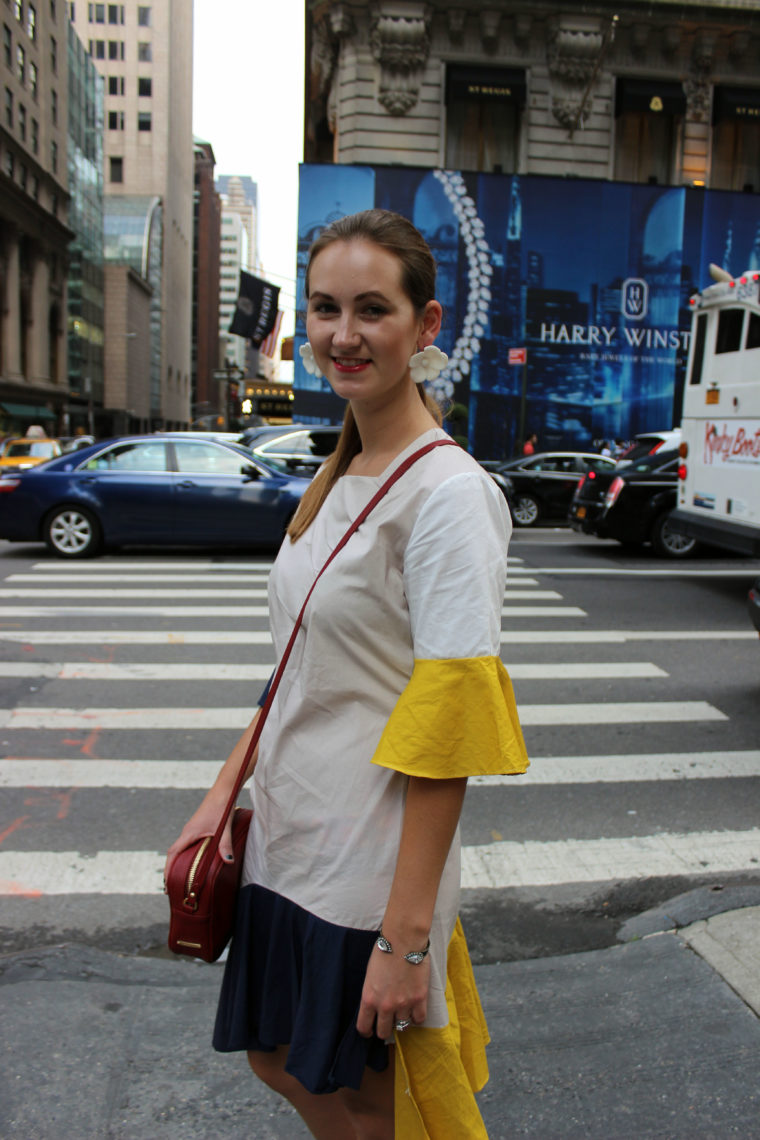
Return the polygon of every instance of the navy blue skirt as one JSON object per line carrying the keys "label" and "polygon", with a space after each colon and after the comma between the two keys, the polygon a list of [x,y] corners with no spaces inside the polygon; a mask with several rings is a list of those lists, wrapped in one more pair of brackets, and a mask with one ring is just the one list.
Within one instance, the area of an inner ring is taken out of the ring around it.
{"label": "navy blue skirt", "polygon": [[313,1093],[331,1093],[342,1087],[359,1089],[366,1066],[380,1072],[388,1066],[388,1048],[378,1037],[364,1038],[357,1033],[356,1025],[367,964],[377,936],[375,932],[344,927],[324,921],[268,889],[255,885],[242,888],[238,901],[235,930],[225,970],[212,1042],[217,1051],[255,1050],[269,1052],[282,1045],[289,1046],[285,1069]]}

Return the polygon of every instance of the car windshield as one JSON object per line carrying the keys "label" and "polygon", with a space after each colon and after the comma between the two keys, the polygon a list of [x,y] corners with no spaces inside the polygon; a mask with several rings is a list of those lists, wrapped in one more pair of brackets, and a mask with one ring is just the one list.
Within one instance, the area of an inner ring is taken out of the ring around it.
{"label": "car windshield", "polygon": [[52,457],[58,454],[55,444],[51,441],[16,441],[7,445],[4,452],[5,457],[9,458],[24,457],[30,457],[43,459]]}
{"label": "car windshield", "polygon": [[626,466],[623,470],[624,474],[639,472],[643,473],[657,471],[663,469],[667,469],[669,465],[675,463],[678,458],[678,451],[670,450],[666,452],[659,451],[641,458]]}

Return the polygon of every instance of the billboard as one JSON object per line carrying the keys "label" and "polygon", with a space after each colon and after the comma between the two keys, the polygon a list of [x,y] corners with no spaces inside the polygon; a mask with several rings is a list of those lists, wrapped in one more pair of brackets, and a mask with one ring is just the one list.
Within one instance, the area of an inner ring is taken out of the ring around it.
{"label": "billboard", "polygon": [[[439,267],[437,296],[444,308],[444,324],[437,343],[451,358],[437,389],[439,396],[467,406],[470,450],[480,459],[514,455],[524,434],[536,432],[540,447],[586,448],[601,440],[627,439],[641,431],[666,429],[678,422],[691,319],[688,297],[709,282],[708,263],[717,262],[734,274],[760,266],[760,199],[757,195],[600,181],[391,167],[305,165],[301,167],[299,212],[298,297],[303,298],[303,277],[309,246],[325,224],[340,216],[375,206],[395,210],[410,218],[428,240]],[[317,394],[327,385],[304,372],[296,353],[296,410],[299,389]],[[295,330],[297,347],[306,339],[301,316]]]}

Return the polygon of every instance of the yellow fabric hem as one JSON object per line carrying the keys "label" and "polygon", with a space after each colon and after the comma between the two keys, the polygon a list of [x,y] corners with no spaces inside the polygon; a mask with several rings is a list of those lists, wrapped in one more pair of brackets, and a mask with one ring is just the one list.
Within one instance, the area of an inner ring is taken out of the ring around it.
{"label": "yellow fabric hem", "polygon": [[446,1000],[449,1014],[449,1025],[443,1028],[418,1028],[395,1034],[395,1140],[488,1140],[488,1135],[474,1096],[487,1083],[488,1075],[485,1047],[489,1040],[486,1022],[478,995],[462,927],[458,918],[448,951]]}
{"label": "yellow fabric hem", "polygon": [[415,661],[413,672],[386,725],[373,758],[372,763],[413,776],[432,778],[453,778],[477,775],[517,774],[525,771],[529,764],[510,679],[500,659],[495,656],[473,658],[436,660],[420,659]]}

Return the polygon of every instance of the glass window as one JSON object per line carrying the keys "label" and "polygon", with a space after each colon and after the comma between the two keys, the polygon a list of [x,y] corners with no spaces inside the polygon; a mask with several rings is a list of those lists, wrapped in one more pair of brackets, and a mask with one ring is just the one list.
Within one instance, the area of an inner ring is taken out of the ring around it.
{"label": "glass window", "polygon": [[32,197],[35,201],[38,200],[39,194],[39,180],[36,175],[32,177],[31,184],[31,188],[30,192]]}
{"label": "glass window", "polygon": [[53,173],[57,173],[58,165],[58,147],[57,143],[54,139],[51,143],[51,166]]}
{"label": "glass window", "polygon": [[138,77],[138,95],[142,97],[150,97],[152,94],[152,79],[148,77]]}
{"label": "glass window", "polygon": [[123,76],[109,76],[108,81],[108,91],[109,95],[124,95],[125,89],[125,82]]}
{"label": "glass window", "polygon": [[36,38],[36,10],[33,5],[29,4],[27,12],[27,34],[33,42]]}
{"label": "glass window", "polygon": [[166,445],[162,442],[141,441],[123,444],[117,444],[89,460],[79,469],[89,471],[96,470],[145,472],[163,472],[167,470],[166,455]]}
{"label": "glass window", "polygon": [[26,108],[21,104],[18,105],[18,127],[20,140],[24,142],[26,141]]}
{"label": "glass window", "polygon": [[701,383],[704,354],[706,340],[707,322],[708,318],[706,313],[702,313],[697,319],[694,347],[692,358],[692,366],[689,381],[690,385],[697,385]]}
{"label": "glass window", "polygon": [[124,60],[125,56],[124,45],[123,41],[108,41],[108,56],[109,60]]}
{"label": "glass window", "polygon": [[125,122],[124,111],[109,111],[108,116],[108,130],[124,130]]}
{"label": "glass window", "polygon": [[69,18],[72,23],[74,23],[76,18],[75,11],[75,4],[73,0],[69,4]]}
{"label": "glass window", "polygon": [[19,182],[22,190],[27,191],[27,182],[28,174],[27,167],[23,164],[21,164],[19,174]]}
{"label": "glass window", "polygon": [[617,180],[658,184],[667,184],[673,181],[673,159],[676,134],[674,119],[669,115],[655,115],[648,112],[631,111],[620,115],[617,123],[615,161],[615,176]]}
{"label": "glass window", "polygon": [[33,154],[37,155],[39,146],[39,126],[38,122],[35,118],[31,118],[31,147]]}
{"label": "glass window", "polygon": [[12,65],[12,34],[10,29],[7,25],[3,25],[3,32],[4,54],[5,65],[10,69]]}
{"label": "glass window", "polygon": [[57,74],[57,42],[55,38],[51,36],[50,41],[50,58],[51,68],[54,74]]}
{"label": "glass window", "polygon": [[17,71],[17,77],[22,86],[25,82],[26,74],[26,57],[24,48],[20,45],[17,45],[16,53]]}
{"label": "glass window", "polygon": [[147,6],[138,6],[138,26],[148,27],[151,26],[151,7]]}
{"label": "glass window", "polygon": [[151,112],[138,112],[138,131],[152,131],[152,119]]}
{"label": "glass window", "polygon": [[737,351],[741,348],[744,309],[723,309],[719,314],[715,351],[716,355]]}
{"label": "glass window", "polygon": [[760,348],[760,315],[754,313],[750,313],[745,349],[751,349]]}
{"label": "glass window", "polygon": [[714,127],[710,184],[711,188],[730,190],[745,190],[749,192],[760,190],[760,122],[726,119]]}
{"label": "glass window", "polygon": [[34,99],[36,100],[38,95],[38,70],[37,66],[34,62],[30,62],[29,67],[30,90]]}
{"label": "glass window", "polygon": [[108,6],[108,21],[109,25],[113,25],[124,24],[124,5],[110,4]]}
{"label": "glass window", "polygon": [[23,24],[23,4],[22,0],[14,0],[14,7],[16,19]]}
{"label": "glass window", "polygon": [[123,183],[123,157],[111,157],[110,159],[110,181],[113,183]]}
{"label": "glass window", "polygon": [[5,156],[5,169],[8,177],[13,178],[15,169],[15,157],[12,151],[6,149]]}
{"label": "glass window", "polygon": [[152,44],[148,42],[138,42],[138,62],[152,62]]}
{"label": "glass window", "polygon": [[178,442],[174,443],[177,466],[178,470],[183,473],[230,475],[240,475],[242,468],[247,465],[245,457],[214,444],[200,441]]}
{"label": "glass window", "polygon": [[51,90],[51,119],[54,126],[57,126],[58,122],[58,100],[56,90]]}
{"label": "glass window", "polygon": [[12,91],[6,87],[5,90],[5,115],[6,125],[11,129],[13,128],[14,116],[14,96]]}

